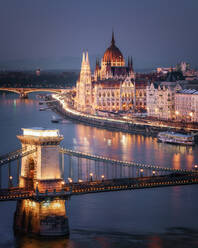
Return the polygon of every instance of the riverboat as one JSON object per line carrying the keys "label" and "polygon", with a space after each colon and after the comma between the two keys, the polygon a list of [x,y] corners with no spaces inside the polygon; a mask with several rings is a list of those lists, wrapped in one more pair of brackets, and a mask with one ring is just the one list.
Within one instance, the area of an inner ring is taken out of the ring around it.
{"label": "riverboat", "polygon": [[194,135],[188,134],[179,133],[173,132],[159,132],[157,136],[159,142],[171,143],[174,144],[187,145],[191,145],[191,146],[195,144]]}
{"label": "riverboat", "polygon": [[43,111],[47,110],[45,109],[47,108],[41,108],[38,110]]}
{"label": "riverboat", "polygon": [[56,116],[52,116],[51,122],[54,123],[59,123],[60,119],[61,118],[56,118]]}

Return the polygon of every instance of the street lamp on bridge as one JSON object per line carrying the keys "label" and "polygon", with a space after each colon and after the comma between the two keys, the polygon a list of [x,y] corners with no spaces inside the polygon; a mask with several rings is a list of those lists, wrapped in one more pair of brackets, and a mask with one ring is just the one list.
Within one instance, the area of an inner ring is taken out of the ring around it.
{"label": "street lamp on bridge", "polygon": [[13,177],[11,175],[9,178],[9,187],[13,187],[12,181]]}
{"label": "street lamp on bridge", "polygon": [[68,178],[69,183],[72,183],[72,178]]}
{"label": "street lamp on bridge", "polygon": [[198,171],[196,170],[198,170],[198,165],[194,165],[194,170]]}
{"label": "street lamp on bridge", "polygon": [[90,173],[90,180],[92,183],[93,179],[93,173]]}
{"label": "street lamp on bridge", "polygon": [[143,177],[143,174],[144,170],[142,169],[140,169],[140,177]]}

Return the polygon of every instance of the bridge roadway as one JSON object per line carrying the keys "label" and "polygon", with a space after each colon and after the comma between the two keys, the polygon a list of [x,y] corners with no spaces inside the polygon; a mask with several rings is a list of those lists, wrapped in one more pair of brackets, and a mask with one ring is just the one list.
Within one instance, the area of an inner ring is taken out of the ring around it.
{"label": "bridge roadway", "polygon": [[75,151],[63,148],[60,148],[60,152],[68,155],[71,156],[88,159],[100,162],[102,162],[120,165],[128,166],[132,166],[136,167],[140,169],[147,169],[157,171],[169,172],[178,173],[193,173],[194,171],[195,170],[177,169],[165,167],[163,167],[152,165],[148,165],[140,163],[127,161],[118,160],[102,156],[99,156],[90,154],[83,152]]}
{"label": "bridge roadway", "polygon": [[7,201],[14,200],[27,199],[38,200],[43,201],[50,198],[61,198],[66,199],[73,195],[79,195],[84,194],[105,192],[126,190],[130,190],[150,188],[170,186],[197,184],[198,182],[198,172],[183,174],[173,174],[162,176],[156,176],[133,178],[127,178],[106,180],[94,181],[90,181],[74,183],[65,183],[61,191],[51,191],[41,192],[19,188],[1,189],[0,192],[0,201]]}

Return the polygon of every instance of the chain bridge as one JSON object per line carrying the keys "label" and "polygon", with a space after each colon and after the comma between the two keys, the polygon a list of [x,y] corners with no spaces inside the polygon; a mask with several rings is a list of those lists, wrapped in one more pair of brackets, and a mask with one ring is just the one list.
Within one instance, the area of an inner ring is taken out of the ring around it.
{"label": "chain bridge", "polygon": [[[198,183],[198,172],[195,168],[191,170],[170,168],[166,167],[161,167],[157,165],[148,165],[135,162],[118,160],[111,158],[68,149],[61,147],[59,150],[61,161],[61,166],[62,175],[61,186],[58,191],[56,188],[49,188],[44,191],[28,187],[19,187],[20,171],[21,169],[20,160],[24,157],[34,154],[37,150],[36,148],[28,150],[23,148],[0,156],[0,201],[16,200],[23,199],[41,199],[59,197],[67,197],[72,195],[93,193],[113,191],[126,190],[169,186],[190,184],[194,184]],[[2,187],[2,170],[7,168],[7,187]],[[15,170],[11,168],[12,166],[17,168]],[[16,171],[15,175],[10,171]]]}
{"label": "chain bridge", "polygon": [[198,184],[198,171],[196,166],[190,170],[160,167],[159,165],[149,165],[140,163],[133,161],[124,161],[111,158],[68,149],[59,146],[63,138],[58,129],[49,130],[41,128],[23,128],[23,134],[17,136],[22,145],[22,148],[0,156],[0,201],[17,201],[16,211],[14,221],[14,227],[16,231],[44,235],[56,236],[69,234],[68,218],[65,206],[72,195],[81,195],[85,194],[127,190],[147,189],[157,187],[176,186],[194,184]]}

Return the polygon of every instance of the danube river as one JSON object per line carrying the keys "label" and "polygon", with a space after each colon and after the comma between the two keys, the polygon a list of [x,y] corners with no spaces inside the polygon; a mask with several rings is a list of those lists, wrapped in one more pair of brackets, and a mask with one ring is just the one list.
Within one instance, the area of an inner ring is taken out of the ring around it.
{"label": "danube river", "polygon": [[[172,247],[173,242],[181,247],[197,247],[197,241],[198,217],[197,213],[198,199],[198,185],[187,186],[169,187],[129,191],[112,192],[86,195],[72,197],[67,208],[69,219],[70,233],[70,238],[52,239],[49,240],[32,237],[15,237],[13,231],[13,223],[14,213],[16,206],[16,202],[0,202],[0,247],[21,247],[25,248],[44,247],[134,247],[151,247],[155,248],[168,247]],[[111,157],[117,159],[124,160],[128,160],[167,167],[191,169],[196,164],[198,164],[198,146],[192,147],[185,147],[167,144],[157,143],[156,138],[135,135],[119,132],[113,132],[67,121],[55,124],[51,123],[51,118],[53,114],[51,110],[43,111],[39,111],[38,101],[33,93],[28,100],[20,100],[17,95],[0,93],[0,148],[1,154],[20,148],[20,144],[16,137],[21,131],[21,127],[35,127],[58,128],[64,137],[62,145],[68,148]],[[3,173],[4,186],[7,172],[4,168]]]}

